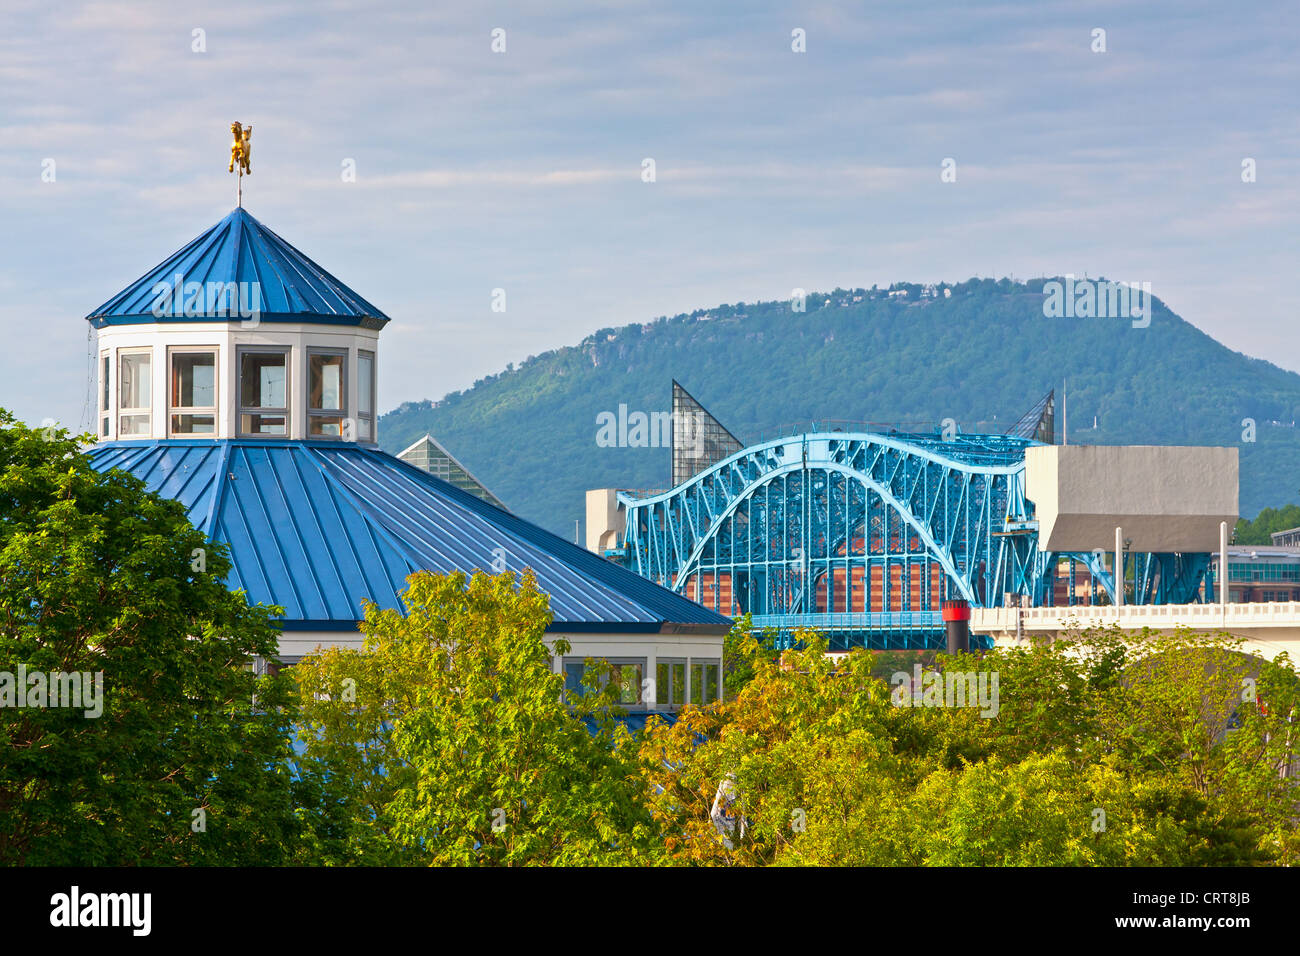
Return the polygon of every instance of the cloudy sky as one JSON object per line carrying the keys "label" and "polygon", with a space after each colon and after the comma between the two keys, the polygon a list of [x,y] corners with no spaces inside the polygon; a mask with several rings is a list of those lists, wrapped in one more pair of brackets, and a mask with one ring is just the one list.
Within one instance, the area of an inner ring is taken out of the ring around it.
{"label": "cloudy sky", "polygon": [[[728,302],[786,298],[792,289],[1070,273],[1145,282],[1178,313],[1230,347],[1300,371],[1300,57],[1300,7],[1291,0],[1242,5],[1182,0],[1161,3],[765,2],[449,3],[237,2],[53,3],[6,0],[0,16],[0,325],[0,404],[28,420],[87,425],[87,313],[233,208],[235,179],[226,173],[231,120],[255,126],[247,209],[393,317],[381,341],[380,408],[442,395],[533,354],[578,341],[592,330]],[[492,289],[506,289],[506,313],[491,311]],[[946,158],[956,160],[956,182],[940,181]],[[1256,182],[1242,182],[1244,159],[1255,160]],[[804,30],[807,52],[792,51],[793,30]],[[492,32],[505,30],[505,53],[492,51]],[[641,180],[644,159],[654,159],[655,182]]]}

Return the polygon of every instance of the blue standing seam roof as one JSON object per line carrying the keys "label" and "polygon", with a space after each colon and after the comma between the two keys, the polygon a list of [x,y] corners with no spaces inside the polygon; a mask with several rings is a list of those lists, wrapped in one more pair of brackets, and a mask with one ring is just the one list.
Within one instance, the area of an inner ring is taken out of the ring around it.
{"label": "blue standing seam roof", "polygon": [[365,597],[384,608],[402,609],[398,596],[412,571],[490,570],[504,560],[507,571],[534,570],[540,588],[549,594],[554,631],[658,632],[675,630],[724,633],[730,620],[384,452],[352,443],[273,440],[159,440],[102,442],[86,450],[94,468],[120,468],[139,477],[150,490],[181,502],[194,525],[229,547],[233,567],[225,583],[233,590],[243,589],[251,602],[284,607],[285,630],[355,629]]}
{"label": "blue standing seam roof", "polygon": [[85,317],[97,328],[108,325],[166,321],[229,321],[231,316],[215,307],[211,313],[205,291],[200,315],[154,315],[158,283],[172,287],[178,274],[186,283],[195,282],[207,289],[209,283],[257,283],[259,320],[270,322],[305,322],[382,327],[390,319],[381,311],[241,208],[231,213]]}

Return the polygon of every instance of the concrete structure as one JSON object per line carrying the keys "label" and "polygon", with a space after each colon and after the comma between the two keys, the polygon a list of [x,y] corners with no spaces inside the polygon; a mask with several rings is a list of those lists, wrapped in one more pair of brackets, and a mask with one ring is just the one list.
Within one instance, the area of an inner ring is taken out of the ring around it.
{"label": "concrete structure", "polygon": [[620,548],[626,522],[626,513],[619,504],[617,489],[593,489],[586,492],[586,549],[603,556]]}
{"label": "concrete structure", "polygon": [[1264,604],[1206,604],[1055,608],[998,608],[976,609],[972,612],[971,632],[991,638],[998,647],[1013,647],[1038,639],[1070,639],[1086,628],[1117,626],[1124,630],[1140,631],[1145,628],[1170,634],[1180,628],[1209,633],[1224,632],[1245,640],[1243,649],[1270,660],[1286,650],[1293,662],[1300,660],[1300,602]]}
{"label": "concrete structure", "polygon": [[1207,552],[1217,550],[1220,522],[1236,523],[1238,503],[1238,455],[1237,448],[1162,446],[1042,445],[1025,449],[1026,497],[1034,503],[1041,550],[1074,552],[1113,549],[1115,529],[1120,526],[1130,549],[1139,552]]}

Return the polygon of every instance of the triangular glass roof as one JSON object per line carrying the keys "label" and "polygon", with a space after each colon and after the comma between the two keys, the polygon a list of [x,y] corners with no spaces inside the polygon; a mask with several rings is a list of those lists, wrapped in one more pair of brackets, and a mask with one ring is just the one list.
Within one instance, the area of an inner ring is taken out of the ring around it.
{"label": "triangular glass roof", "polygon": [[[245,303],[256,300],[260,322],[304,322],[382,327],[389,317],[241,208],[237,209],[86,316],[96,326],[173,321],[230,321],[219,291],[224,286],[234,295],[242,282]],[[176,287],[178,275],[181,283],[198,283],[203,290],[195,309],[191,294],[182,290],[183,296],[167,295],[165,306],[159,308],[161,286]]]}
{"label": "triangular glass roof", "polygon": [[426,434],[397,455],[399,459],[406,461],[503,510],[510,510],[430,434]]}

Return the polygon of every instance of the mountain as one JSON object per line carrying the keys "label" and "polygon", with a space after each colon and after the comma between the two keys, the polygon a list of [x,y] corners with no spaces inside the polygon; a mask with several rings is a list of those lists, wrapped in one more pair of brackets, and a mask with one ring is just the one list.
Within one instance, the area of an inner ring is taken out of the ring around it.
{"label": "mountain", "polygon": [[1057,388],[1057,422],[1060,429],[1062,382],[1066,382],[1070,442],[1235,445],[1241,449],[1241,515],[1292,500],[1300,486],[1300,376],[1226,348],[1150,297],[1150,325],[1136,328],[1129,318],[1061,317],[1058,280],[974,280],[929,288],[913,284],[808,295],[802,313],[788,301],[729,305],[597,332],[575,345],[542,354],[436,401],[406,403],[381,418],[381,446],[395,453],[429,431],[516,513],[567,537],[584,513],[584,492],[597,487],[660,488],[669,486],[669,451],[659,447],[603,447],[597,440],[600,413],[667,412],[674,378],[746,443],[792,430],[782,424],[835,420],[905,423],[912,430],[932,430],[949,417],[967,430],[1005,431],[1050,388]]}

